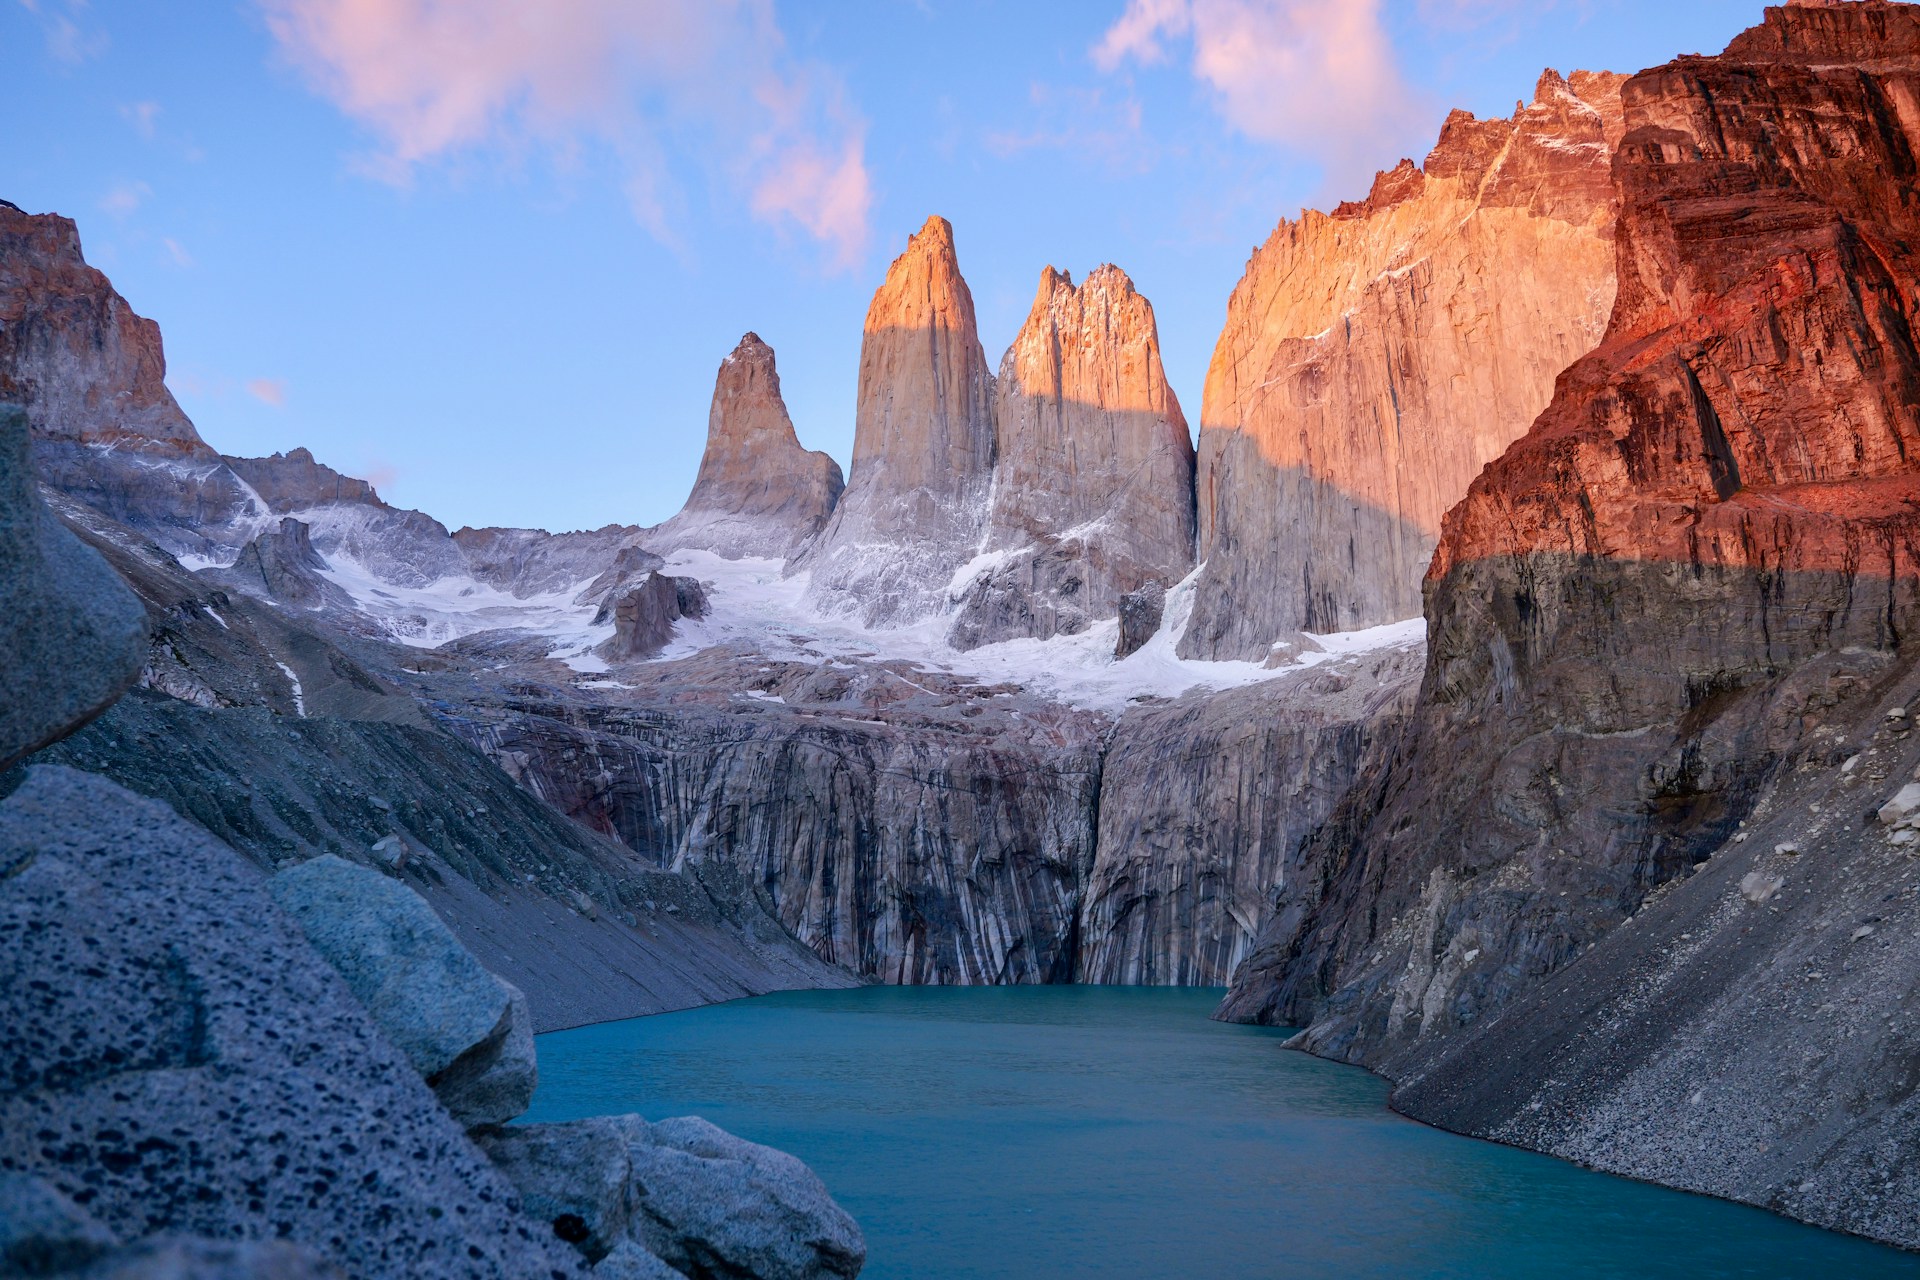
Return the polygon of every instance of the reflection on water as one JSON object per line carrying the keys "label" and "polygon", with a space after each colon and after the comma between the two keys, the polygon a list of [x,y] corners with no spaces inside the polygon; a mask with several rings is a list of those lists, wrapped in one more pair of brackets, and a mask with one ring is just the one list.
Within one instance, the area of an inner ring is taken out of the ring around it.
{"label": "reflection on water", "polygon": [[1761,1211],[1584,1171],[1559,1161],[1443,1133],[1390,1114],[1384,1083],[1359,1070],[1280,1050],[1281,1032],[1209,1022],[1219,991],[1084,987],[878,988],[787,994],[541,1036],[539,1093],[529,1121],[631,1111],[654,1118],[691,1113],[805,1159],[867,1232],[871,1280],[1064,1280],[1268,1280],[1279,1277],[1740,1277],[1920,1275],[1920,1258],[1782,1220]]}

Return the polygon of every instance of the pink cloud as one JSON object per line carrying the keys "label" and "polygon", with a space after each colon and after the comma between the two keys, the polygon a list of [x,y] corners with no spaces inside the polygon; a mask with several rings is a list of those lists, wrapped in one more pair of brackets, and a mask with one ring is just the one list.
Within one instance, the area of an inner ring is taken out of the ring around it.
{"label": "pink cloud", "polygon": [[259,401],[275,408],[281,408],[286,404],[288,388],[286,383],[283,379],[257,378],[246,382],[246,390]]}
{"label": "pink cloud", "polygon": [[1180,45],[1188,49],[1192,74],[1212,91],[1218,111],[1233,128],[1253,139],[1285,146],[1321,161],[1331,186],[1362,185],[1375,169],[1392,165],[1420,116],[1415,98],[1400,75],[1382,17],[1382,0],[1132,0],[1091,52],[1097,66],[1112,73],[1128,63],[1151,65],[1167,61]]}
{"label": "pink cloud", "polygon": [[776,226],[791,225],[828,246],[837,261],[849,262],[866,243],[870,195],[864,161],[864,128],[833,76],[790,55],[769,0],[584,0],[531,4],[521,0],[257,0],[283,53],[320,93],[379,136],[384,147],[362,169],[401,184],[421,165],[484,149],[516,156],[538,148],[561,169],[575,163],[583,144],[609,147],[628,171],[624,187],[637,217],[664,240],[672,241],[671,212],[678,201],[666,160],[668,150],[697,157],[737,191],[753,216]]}

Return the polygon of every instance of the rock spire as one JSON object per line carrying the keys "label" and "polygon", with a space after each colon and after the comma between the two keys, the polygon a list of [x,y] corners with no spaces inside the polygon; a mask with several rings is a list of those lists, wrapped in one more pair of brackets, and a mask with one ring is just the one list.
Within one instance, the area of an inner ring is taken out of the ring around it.
{"label": "rock spire", "polygon": [[1194,529],[1192,494],[1194,452],[1184,416],[1164,373],[1153,309],[1121,268],[1105,264],[1076,286],[1067,272],[1044,268],[1030,315],[1000,363],[996,400],[996,455],[993,496],[983,548],[991,567],[964,586],[951,637],[960,648],[1021,636],[1040,638],[1083,630],[1091,621],[1116,617],[1122,596],[1153,583],[1166,588],[1184,577],[1192,564]]}
{"label": "rock spire", "polygon": [[645,537],[646,546],[662,554],[688,545],[706,548],[729,558],[760,556],[784,559],[825,526],[845,485],[839,465],[825,453],[805,450],[799,443],[783,399],[773,348],[749,331],[719,366],[709,417],[707,441],[696,482],[682,511]]}
{"label": "rock spire", "polygon": [[813,572],[807,595],[815,605],[833,612],[858,614],[868,625],[887,626],[925,617],[943,608],[951,575],[975,554],[986,517],[994,456],[993,379],[978,337],[972,296],[959,270],[951,226],[944,218],[931,217],[893,262],[867,313],[860,365],[854,452],[848,487],[819,539],[794,563]]}

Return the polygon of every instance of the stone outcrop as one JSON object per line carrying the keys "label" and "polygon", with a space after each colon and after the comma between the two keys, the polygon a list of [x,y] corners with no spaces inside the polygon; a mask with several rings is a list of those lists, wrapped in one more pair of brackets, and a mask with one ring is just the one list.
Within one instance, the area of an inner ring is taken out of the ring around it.
{"label": "stone outcrop", "polygon": [[1077,288],[1067,273],[1045,268],[1030,315],[1002,360],[996,387],[996,450],[993,497],[981,551],[990,567],[960,587],[961,601],[950,635],[963,650],[1005,639],[1072,634],[1118,614],[1121,597],[1154,582],[1163,588],[1178,582],[1191,569],[1194,543],[1193,449],[1185,418],[1165,376],[1152,307],[1119,267],[1100,266]]}
{"label": "stone outcrop", "polygon": [[1619,76],[1549,73],[1511,119],[1481,121],[1456,110],[1422,168],[1408,162],[1379,176],[1367,200],[1282,223],[1252,258],[1232,297],[1204,389],[1197,484],[1200,559],[1205,562],[1182,652],[1189,657],[1258,659],[1285,632],[1346,630],[1413,616],[1421,609],[1420,583],[1446,513],[1482,468],[1522,434],[1552,396],[1555,376],[1599,341],[1615,291],[1611,154],[1620,132]]}
{"label": "stone outcrop", "polygon": [[1776,8],[1718,58],[1684,58],[1634,77],[1623,89],[1617,301],[1604,343],[1563,375],[1552,405],[1449,514],[1427,586],[1430,651],[1420,702],[1391,768],[1348,798],[1303,856],[1308,866],[1235,983],[1227,1014],[1308,1026],[1302,1045],[1402,1077],[1415,1114],[1913,1245],[1920,1186],[1880,1148],[1880,1135],[1908,1125],[1905,1022],[1852,1016],[1904,988],[1903,954],[1865,945],[1903,912],[1911,875],[1887,863],[1897,833],[1865,830],[1915,762],[1899,747],[1916,684],[1911,638],[1920,622],[1920,372],[1914,328],[1920,278],[1920,7],[1872,2]]}
{"label": "stone outcrop", "polygon": [[811,572],[807,599],[828,612],[856,614],[870,627],[916,621],[944,609],[951,576],[976,553],[987,515],[994,457],[993,379],[978,337],[972,296],[959,270],[950,223],[933,216],[895,259],[867,311],[859,374],[854,450],[848,486],[821,535],[793,563]]}
{"label": "stone outcrop", "polygon": [[123,520],[169,526],[176,551],[202,553],[230,528],[266,514],[256,496],[200,438],[164,384],[165,365],[158,325],[137,315],[100,272],[84,263],[76,224],[62,216],[28,214],[9,204],[0,204],[0,399],[23,405],[35,443],[34,465],[44,480]]}
{"label": "stone outcrop", "polygon": [[707,439],[695,485],[682,511],[645,535],[648,549],[664,554],[685,547],[704,549],[734,559],[749,556],[786,559],[824,527],[845,487],[840,467],[829,455],[801,448],[782,397],[773,349],[750,331],[719,366],[710,412]]}
{"label": "stone outcrop", "polygon": [[271,897],[260,874],[200,829],[104,780],[58,767],[37,766],[0,810],[0,1019],[10,1032],[0,1056],[0,1168],[38,1177],[124,1241],[165,1234],[233,1239],[274,1234],[317,1249],[355,1275],[510,1276],[584,1274],[571,1251],[515,1212],[513,1193]]}
{"label": "stone outcrop", "polygon": [[263,458],[246,458],[223,455],[223,461],[260,496],[272,513],[280,515],[334,503],[358,503],[387,508],[370,483],[345,475],[317,461],[307,448],[297,448]]}
{"label": "stone outcrop", "polygon": [[537,1079],[532,1026],[524,995],[483,968],[417,894],[384,874],[324,855],[278,873],[268,883],[275,902],[298,923],[317,952],[336,969],[388,1039],[401,1050],[454,1118],[467,1127],[503,1123],[518,1116],[531,1104]]}
{"label": "stone outcrop", "polygon": [[805,1165],[788,1154],[737,1138],[698,1118],[677,1118],[651,1124],[633,1115],[555,1124],[518,1126],[479,1135],[488,1154],[520,1191],[528,1213],[553,1221],[556,1234],[572,1240],[595,1263],[618,1255],[621,1266],[640,1269],[650,1257],[689,1277],[749,1276],[769,1280],[853,1280],[864,1264],[867,1246],[858,1227]]}
{"label": "stone outcrop", "polygon": [[274,527],[250,540],[230,567],[205,571],[210,578],[232,585],[236,590],[298,609],[327,609],[333,611],[350,611],[354,607],[351,596],[324,576],[329,565],[313,546],[308,524],[287,515]]}
{"label": "stone outcrop", "polygon": [[648,572],[635,584],[614,590],[594,617],[596,625],[611,621],[616,631],[595,651],[608,660],[622,662],[653,658],[676,636],[675,624],[682,619],[702,619],[708,612],[708,600],[699,579]]}
{"label": "stone outcrop", "polygon": [[146,652],[146,619],[139,602],[99,556],[79,542],[39,500],[32,472],[26,417],[17,406],[0,403],[0,683],[8,692],[0,701],[0,772],[103,711],[134,683]]}

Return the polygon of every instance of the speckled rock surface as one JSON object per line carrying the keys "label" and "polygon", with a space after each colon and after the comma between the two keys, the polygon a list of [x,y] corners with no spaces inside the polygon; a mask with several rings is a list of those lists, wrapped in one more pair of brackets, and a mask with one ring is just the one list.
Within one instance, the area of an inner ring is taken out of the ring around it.
{"label": "speckled rock surface", "polygon": [[536,1083],[532,1029],[523,995],[484,969],[415,892],[379,872],[324,855],[276,874],[268,883],[275,902],[298,922],[313,946],[342,976],[389,1040],[402,1050],[457,1121],[468,1126],[500,1123],[519,1115],[531,1103]]}
{"label": "speckled rock surface", "polygon": [[78,541],[48,510],[38,496],[31,462],[26,417],[16,405],[0,404],[0,688],[0,771],[103,711],[135,680],[146,652],[146,621],[138,600],[100,557]]}
{"label": "speckled rock surface", "polygon": [[514,1195],[267,891],[263,876],[203,831],[102,779],[55,767],[35,767],[0,811],[0,1022],[11,1031],[0,1051],[0,1169],[38,1175],[125,1240],[160,1234],[284,1238],[311,1246],[356,1275],[548,1277],[582,1272],[575,1254],[514,1211]]}

